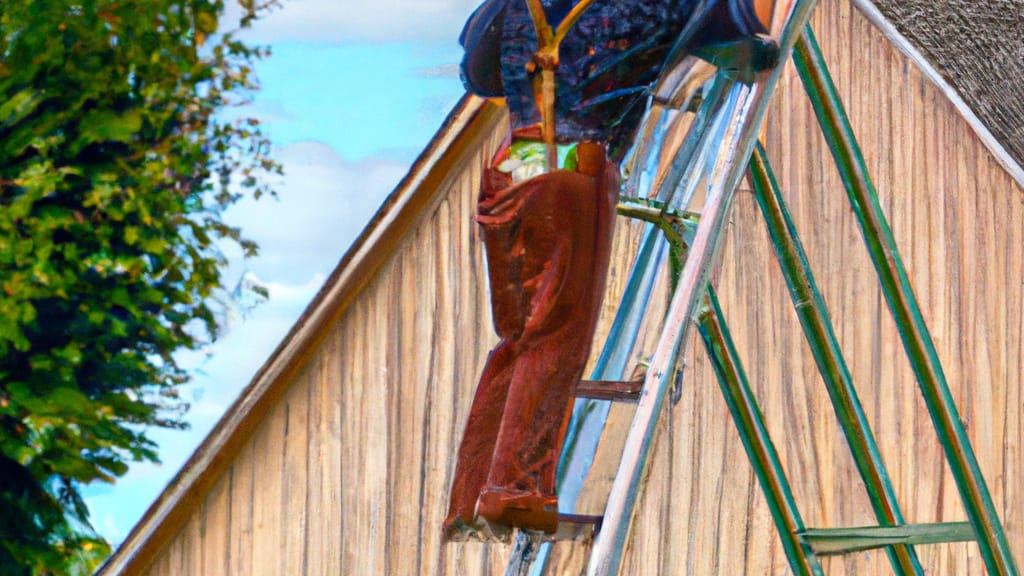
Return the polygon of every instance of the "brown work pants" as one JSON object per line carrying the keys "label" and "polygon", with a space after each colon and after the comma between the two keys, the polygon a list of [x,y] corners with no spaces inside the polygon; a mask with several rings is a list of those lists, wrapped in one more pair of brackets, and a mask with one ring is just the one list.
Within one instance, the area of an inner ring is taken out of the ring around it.
{"label": "brown work pants", "polygon": [[618,171],[606,158],[603,146],[583,142],[578,147],[579,166],[577,172],[558,170],[513,185],[509,176],[491,168],[485,173],[478,208],[488,266],[493,322],[501,339],[488,358],[475,395],[459,451],[444,534],[450,539],[461,539],[487,528],[489,535],[504,536],[513,527],[552,533],[557,526],[556,468],[573,401],[574,388],[581,377],[590,350],[605,286],[618,192]]}

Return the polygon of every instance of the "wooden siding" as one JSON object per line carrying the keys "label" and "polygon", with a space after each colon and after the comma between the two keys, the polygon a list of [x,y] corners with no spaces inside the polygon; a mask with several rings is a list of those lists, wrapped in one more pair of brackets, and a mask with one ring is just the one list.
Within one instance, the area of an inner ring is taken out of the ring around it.
{"label": "wooden siding", "polygon": [[[454,457],[480,368],[494,339],[489,319],[485,277],[473,215],[479,169],[498,141],[496,135],[455,167],[416,225],[294,369],[280,376],[290,381],[208,488],[190,493],[190,511],[178,524],[144,573],[157,575],[286,574],[502,574],[509,546],[473,543],[441,544],[439,537]],[[1024,193],[1002,170],[948,101],[845,0],[823,0],[813,22],[873,174],[1018,562],[1024,562],[1024,253]],[[767,148],[807,249],[907,519],[916,523],[966,518],[862,244],[860,234],[797,77],[790,69],[780,83],[766,129]],[[625,567],[628,574],[782,574],[788,572],[772,521],[702,349],[691,344],[682,401],[664,416]],[[872,525],[873,518],[791,306],[754,199],[745,184],[737,196],[715,284],[808,526]],[[924,565],[934,574],[983,574],[976,544],[956,544],[918,548]],[[628,407],[615,407],[584,507],[597,512],[616,457],[614,447],[631,415]],[[606,324],[627,270],[637,228],[620,219],[605,315]],[[874,552],[824,560],[827,574],[889,574],[884,553]],[[553,574],[577,573],[585,560],[583,545],[558,544]]]}

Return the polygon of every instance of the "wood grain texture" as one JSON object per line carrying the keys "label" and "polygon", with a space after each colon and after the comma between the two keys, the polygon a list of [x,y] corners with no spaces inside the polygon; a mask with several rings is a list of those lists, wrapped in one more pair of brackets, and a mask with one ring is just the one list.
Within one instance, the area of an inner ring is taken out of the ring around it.
{"label": "wood grain texture", "polygon": [[[250,441],[241,452],[229,470],[220,481],[230,484],[230,523],[228,529],[228,574],[250,574],[252,570],[254,479],[254,445]],[[212,566],[207,573],[217,574]]]}
{"label": "wood grain texture", "polygon": [[[201,530],[200,536],[202,540],[202,559],[201,568],[195,573],[229,573],[229,547],[230,531],[232,527],[231,518],[230,481],[222,481],[216,484],[213,490],[207,495],[199,515]],[[224,479],[229,480],[229,476]]]}
{"label": "wood grain texture", "polygon": [[[417,222],[291,373],[281,394],[143,574],[503,574],[509,546],[440,542],[440,532],[455,455],[480,369],[493,342],[480,242],[473,219],[480,169],[501,138],[504,124],[478,149],[458,158]],[[1024,193],[995,162],[950,104],[846,0],[823,0],[813,22],[873,175],[1018,562],[1024,561],[1024,200]],[[780,82],[765,131],[767,148],[835,323],[837,332],[908,522],[964,520],[958,497],[861,240],[860,233],[799,81],[790,69]],[[628,574],[784,574],[788,569],[768,511],[703,350],[695,341],[689,346],[682,401],[664,414],[624,567]],[[818,527],[872,524],[874,519],[794,313],[752,194],[744,183],[738,194],[714,279],[728,320],[807,525]],[[578,512],[600,512],[632,409],[615,406]],[[620,219],[599,333],[606,331],[638,241],[639,226]],[[983,567],[975,544],[919,547],[922,562],[932,574],[982,574]],[[875,552],[824,560],[829,575],[889,574],[885,555]],[[552,558],[559,574],[578,573],[586,561],[587,544],[559,543]],[[652,350],[659,322],[651,319],[633,357],[638,360]],[[662,285],[654,307],[664,307],[668,296]]]}
{"label": "wood grain texture", "polygon": [[268,576],[281,574],[285,557],[285,532],[282,525],[283,513],[285,435],[288,404],[284,400],[273,407],[263,425],[258,428],[253,439],[253,490],[249,504],[253,511],[251,550],[251,575]]}

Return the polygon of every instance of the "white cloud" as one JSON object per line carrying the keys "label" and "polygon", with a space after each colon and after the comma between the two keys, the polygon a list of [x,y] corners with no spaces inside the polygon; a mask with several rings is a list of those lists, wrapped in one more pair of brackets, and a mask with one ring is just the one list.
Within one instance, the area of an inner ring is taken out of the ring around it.
{"label": "white cloud", "polygon": [[271,301],[276,302],[292,304],[299,304],[305,306],[322,285],[327,275],[320,273],[315,273],[307,282],[300,284],[291,284],[279,282],[268,282],[260,280],[261,284],[266,287],[269,293]]}
{"label": "white cloud", "polygon": [[[370,2],[351,0],[282,0],[280,7],[256,22],[251,30],[246,32],[246,37],[259,42],[296,41],[319,42],[357,42],[456,38],[463,24],[481,0],[377,0]],[[225,22],[236,22],[241,12],[237,3],[229,2]]]}
{"label": "white cloud", "polygon": [[316,273],[326,274],[331,271],[389,193],[407,171],[406,164],[379,158],[371,158],[358,162],[345,161],[327,144],[307,140],[281,148],[276,154],[285,169],[285,177],[277,188],[278,198],[266,197],[258,201],[244,200],[229,210],[225,219],[242,226],[243,234],[261,244],[261,254],[245,264],[263,280],[274,282],[283,279],[303,282]]}

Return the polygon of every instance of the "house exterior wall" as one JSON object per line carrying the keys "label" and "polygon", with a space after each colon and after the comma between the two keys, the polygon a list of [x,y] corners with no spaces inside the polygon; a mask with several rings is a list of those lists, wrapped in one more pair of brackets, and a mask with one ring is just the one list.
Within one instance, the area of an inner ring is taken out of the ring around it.
{"label": "house exterior wall", "polygon": [[[502,574],[510,546],[439,542],[455,454],[481,366],[495,340],[490,326],[485,275],[473,214],[480,169],[505,129],[501,125],[477,152],[460,161],[423,217],[290,377],[291,382],[207,491],[195,494],[191,513],[142,573],[155,575],[290,574]],[[1024,196],[945,98],[845,0],[822,0],[813,22],[866,158],[1018,562],[1024,558]],[[765,132],[767,150],[793,214],[908,522],[965,520],[957,492],[880,292],[857,225],[800,83],[791,66],[779,84]],[[702,348],[690,344],[682,400],[663,416],[623,573],[630,574],[783,574],[788,569],[771,518]],[[737,193],[714,284],[808,527],[872,525],[875,521],[804,340],[748,184]],[[615,407],[580,510],[598,514],[617,459],[613,449],[632,415],[628,406]],[[982,574],[983,569],[976,544],[918,547],[923,564],[934,574]],[[602,330],[606,329],[638,237],[636,226],[620,219]],[[824,559],[826,574],[888,574],[883,552]],[[553,574],[578,573],[586,559],[585,545],[561,543],[555,547]]]}
{"label": "house exterior wall", "polygon": [[500,557],[483,545],[459,551],[441,546],[440,530],[450,467],[476,381],[476,374],[495,339],[489,324],[485,275],[473,219],[480,168],[501,139],[499,129],[444,182],[445,191],[312,352],[285,392],[192,515],[146,573],[155,574],[235,574],[239,575],[475,573],[480,566],[499,566]]}

